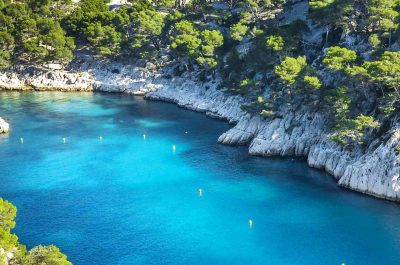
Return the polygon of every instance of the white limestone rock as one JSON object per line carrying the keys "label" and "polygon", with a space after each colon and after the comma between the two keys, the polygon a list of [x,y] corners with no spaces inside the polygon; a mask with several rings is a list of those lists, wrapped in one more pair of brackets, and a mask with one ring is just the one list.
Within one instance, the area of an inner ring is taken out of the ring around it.
{"label": "white limestone rock", "polygon": [[11,90],[20,90],[24,89],[25,86],[24,83],[19,77],[16,73],[12,72],[0,72],[0,90],[4,89]]}
{"label": "white limestone rock", "polygon": [[87,91],[98,90],[110,92],[123,92],[139,94],[143,95],[147,92],[157,89],[151,82],[151,72],[144,68],[117,63],[113,63],[107,60],[101,60],[88,57],[83,57],[72,64],[68,70],[21,66],[10,70],[0,71],[0,89],[7,90],[23,90],[27,89],[42,90],[79,91]]}
{"label": "white limestone rock", "polygon": [[31,89],[40,90],[52,90],[75,91],[91,91],[93,88],[94,80],[88,72],[72,72],[63,70],[33,69],[25,68],[21,67],[20,69],[13,71],[9,70],[0,72],[0,90],[27,90]]}
{"label": "white limestone rock", "polygon": [[245,118],[240,120],[238,124],[228,132],[221,135],[218,141],[225,144],[243,144],[250,143],[249,152],[253,155],[269,156],[276,155],[286,156],[293,155],[299,156],[308,154],[310,147],[319,140],[319,134],[323,133],[322,126],[325,124],[320,115],[313,116],[309,114],[294,114],[289,112],[282,117],[271,120],[266,120],[258,116],[252,117],[250,120]]}
{"label": "white limestone rock", "polygon": [[253,117],[249,119],[248,116],[245,116],[231,129],[225,133],[224,133],[219,137],[218,142],[229,145],[243,145],[247,144],[254,138],[256,134],[259,130],[259,126],[262,124],[262,120],[260,116]]}
{"label": "white limestone rock", "polygon": [[[81,72],[90,73],[91,77],[94,81],[94,87],[98,90],[109,92],[122,92],[142,94],[155,89],[151,85],[149,86],[151,78],[151,73],[147,69],[132,65],[125,65],[121,63],[113,63],[107,60],[97,60],[85,57],[75,64],[75,68]],[[141,93],[135,91],[142,91]]]}
{"label": "white limestone rock", "polygon": [[9,124],[2,118],[0,116],[0,133],[8,133],[10,128]]}
{"label": "white limestone rock", "polygon": [[316,168],[322,169],[334,176],[338,180],[344,173],[345,169],[353,160],[348,152],[341,150],[341,147],[334,143],[329,141],[328,141],[312,146],[308,155],[308,162],[309,166]]}
{"label": "white limestone rock", "polygon": [[187,75],[183,77],[177,77],[170,79],[166,79],[161,77],[153,80],[158,86],[158,90],[147,93],[145,97],[148,99],[168,101],[173,102],[182,107],[201,112],[206,112],[207,115],[216,118],[225,119],[232,123],[236,123],[239,118],[246,115],[240,108],[244,101],[240,96],[230,96],[218,89],[218,82],[199,83],[191,80]]}
{"label": "white limestone rock", "polygon": [[51,71],[39,71],[32,77],[25,79],[25,83],[37,90],[43,90],[54,89],[66,91],[89,91],[93,90],[94,80],[89,73],[83,72],[54,71],[50,70]]}
{"label": "white limestone rock", "polygon": [[387,141],[383,140],[381,144],[376,149],[366,153],[358,159],[352,164],[346,167],[345,172],[339,180],[339,185],[345,187],[358,191],[379,197],[392,200],[400,201],[400,153],[398,149],[400,145],[400,125],[396,125],[398,127],[389,132],[390,137]]}

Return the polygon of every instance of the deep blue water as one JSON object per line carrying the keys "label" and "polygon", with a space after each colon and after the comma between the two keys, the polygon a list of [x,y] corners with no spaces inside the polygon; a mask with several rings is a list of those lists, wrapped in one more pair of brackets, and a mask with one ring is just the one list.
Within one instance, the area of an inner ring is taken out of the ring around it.
{"label": "deep blue water", "polygon": [[[29,247],[40,244],[57,244],[75,265],[146,264],[301,264],[374,264],[381,265],[400,264],[400,206],[396,204],[364,196],[338,188],[330,175],[308,168],[304,160],[292,159],[267,159],[248,156],[245,148],[226,147],[216,143],[217,137],[230,127],[226,123],[208,118],[204,115],[184,110],[170,104],[146,101],[123,94],[1,92],[0,97],[0,114],[11,123],[12,130],[9,135],[0,137],[0,196],[12,202],[18,207],[17,226],[15,230],[21,241]],[[252,229],[248,224],[249,219],[254,220]],[[197,191],[200,187],[204,191],[201,197]],[[19,143],[22,136],[25,143]]]}

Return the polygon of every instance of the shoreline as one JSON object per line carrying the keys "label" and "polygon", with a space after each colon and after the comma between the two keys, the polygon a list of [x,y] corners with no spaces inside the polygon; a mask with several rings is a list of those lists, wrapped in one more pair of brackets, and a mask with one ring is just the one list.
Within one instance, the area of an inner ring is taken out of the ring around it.
{"label": "shoreline", "polygon": [[[270,120],[257,116],[252,116],[242,111],[239,107],[246,101],[242,97],[230,95],[218,89],[218,81],[211,81],[203,83],[197,82],[189,72],[180,77],[165,78],[165,75],[171,73],[171,69],[165,68],[155,73],[151,73],[143,68],[115,63],[87,61],[76,73],[66,74],[71,72],[63,70],[61,74],[51,70],[48,71],[57,73],[53,75],[62,77],[48,80],[48,73],[40,73],[35,76],[30,76],[32,82],[38,83],[26,89],[15,87],[2,87],[0,91],[25,91],[96,92],[127,93],[137,96],[142,96],[147,100],[168,102],[193,111],[204,113],[211,118],[223,120],[233,125],[231,129],[220,136],[218,142],[222,144],[234,146],[247,146],[250,155],[262,157],[304,157],[307,161],[308,166],[322,170],[331,175],[340,187],[389,201],[400,202],[400,156],[393,150],[400,142],[400,127],[397,123],[385,135],[386,141],[375,139],[365,153],[358,150],[350,153],[328,139],[326,128],[327,118],[320,114],[304,111],[293,113],[282,113],[282,118],[277,118]],[[112,69],[119,69],[119,74],[112,73]],[[85,78],[73,83],[71,79],[78,80],[81,76]],[[0,74],[0,88],[4,81]],[[16,84],[15,79],[7,84]],[[53,83],[60,86],[52,86],[47,85]],[[27,84],[26,80],[19,83]],[[41,87],[37,84],[47,84]],[[18,76],[14,72],[11,76]]]}

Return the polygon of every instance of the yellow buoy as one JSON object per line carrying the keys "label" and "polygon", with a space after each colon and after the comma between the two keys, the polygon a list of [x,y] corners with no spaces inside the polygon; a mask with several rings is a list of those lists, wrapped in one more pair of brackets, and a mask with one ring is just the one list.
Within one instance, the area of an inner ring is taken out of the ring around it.
{"label": "yellow buoy", "polygon": [[21,137],[20,140],[21,143],[24,143],[24,138]]}
{"label": "yellow buoy", "polygon": [[146,140],[146,134],[143,134],[143,139]]}
{"label": "yellow buoy", "polygon": [[252,219],[249,219],[248,223],[250,228],[252,228],[253,224],[253,223]]}
{"label": "yellow buoy", "polygon": [[66,142],[66,138],[63,138],[63,142],[65,145]]}
{"label": "yellow buoy", "polygon": [[172,145],[174,146],[172,148],[175,153],[176,150],[176,145]]}
{"label": "yellow buoy", "polygon": [[199,187],[198,192],[199,196],[201,197],[203,192],[204,191],[200,188]]}

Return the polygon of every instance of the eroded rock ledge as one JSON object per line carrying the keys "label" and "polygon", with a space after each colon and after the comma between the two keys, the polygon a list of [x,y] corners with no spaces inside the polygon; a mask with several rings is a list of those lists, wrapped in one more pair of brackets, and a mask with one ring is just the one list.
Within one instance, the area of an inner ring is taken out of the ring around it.
{"label": "eroded rock ledge", "polygon": [[34,89],[39,90],[56,89],[66,91],[76,90],[81,91],[97,90],[111,92],[122,92],[143,95],[148,99],[173,102],[182,107],[197,111],[204,112],[210,117],[224,119],[234,124],[234,127],[219,137],[218,142],[230,145],[249,145],[249,153],[253,155],[268,156],[306,156],[309,166],[322,169],[334,176],[340,186],[385,199],[396,201],[400,201],[400,153],[398,149],[400,142],[400,120],[395,121],[388,132],[379,139],[374,140],[366,150],[349,152],[327,138],[327,118],[318,113],[304,111],[279,113],[282,118],[268,120],[258,116],[251,116],[239,108],[245,101],[242,97],[229,95],[218,89],[218,81],[203,83],[196,82],[189,74],[178,77],[173,77],[173,71],[167,67],[157,72],[138,67],[103,61],[81,60],[76,62],[72,70],[19,69],[8,72],[0,72],[0,89]]}

